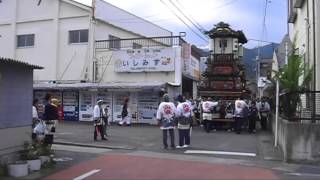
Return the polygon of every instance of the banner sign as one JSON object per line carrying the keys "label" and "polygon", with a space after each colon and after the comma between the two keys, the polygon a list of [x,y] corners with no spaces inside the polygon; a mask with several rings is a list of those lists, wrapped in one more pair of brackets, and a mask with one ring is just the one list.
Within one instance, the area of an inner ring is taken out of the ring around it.
{"label": "banner sign", "polygon": [[191,54],[192,48],[191,50],[191,45],[187,43],[184,43],[182,46],[182,50],[181,54],[183,62],[183,74],[188,77],[194,80],[200,80],[200,65],[199,60],[198,60],[194,57]]}
{"label": "banner sign", "polygon": [[122,51],[116,51],[113,53],[113,57],[115,60],[114,68],[115,72],[158,72],[165,71],[167,72],[176,70],[174,65],[175,65],[174,61],[175,53],[174,48],[169,48],[155,49],[157,48],[151,49],[133,49]]}

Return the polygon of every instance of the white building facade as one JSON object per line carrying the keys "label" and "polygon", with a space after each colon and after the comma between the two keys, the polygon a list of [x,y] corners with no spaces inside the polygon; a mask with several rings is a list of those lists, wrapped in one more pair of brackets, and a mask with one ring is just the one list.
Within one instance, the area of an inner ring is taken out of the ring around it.
{"label": "white building facade", "polygon": [[[92,6],[87,6],[72,0],[50,0],[42,1],[38,6],[37,1],[23,0],[3,0],[0,4],[1,15],[0,20],[0,56],[10,58],[17,59],[44,67],[43,71],[35,72],[34,77],[35,98],[42,100],[45,94],[49,92],[55,97],[61,100],[64,119],[74,121],[80,120],[87,121],[91,120],[91,115],[96,99],[104,99],[112,112],[111,120],[118,121],[120,117],[123,98],[127,96],[130,100],[130,111],[134,121],[150,123],[154,122],[154,113],[160,100],[160,96],[165,90],[172,98],[181,93],[182,85],[182,68],[181,56],[182,48],[180,43],[164,42],[160,39],[148,39],[147,37],[161,36],[165,39],[173,39],[171,32],[101,0],[96,0]],[[136,58],[133,65],[132,53],[138,54],[144,53],[150,67],[144,68],[143,59]],[[119,19],[130,19],[140,23],[124,23]],[[120,67],[125,62],[131,63],[132,68]],[[140,59],[141,66],[137,68],[135,66]],[[144,39],[145,43],[140,43],[140,39]],[[157,61],[157,66],[150,66]],[[103,43],[106,47],[100,47]]]}
{"label": "white building facade", "polygon": [[304,57],[304,61],[306,65],[310,67],[314,66],[315,71],[311,85],[310,84],[311,89],[318,91],[320,90],[320,85],[319,81],[320,77],[320,50],[319,52],[320,44],[320,26],[319,22],[320,12],[320,2],[316,0],[288,0],[288,23],[289,35],[291,40],[294,44],[296,49],[294,50]]}

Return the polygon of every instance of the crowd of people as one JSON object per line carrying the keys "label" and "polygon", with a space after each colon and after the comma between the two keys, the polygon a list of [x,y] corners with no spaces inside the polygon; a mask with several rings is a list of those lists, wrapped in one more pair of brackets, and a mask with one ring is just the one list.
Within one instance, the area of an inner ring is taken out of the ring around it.
{"label": "crowd of people", "polygon": [[[170,148],[184,148],[190,146],[190,137],[193,125],[197,125],[202,126],[207,133],[221,129],[225,129],[229,131],[233,131],[240,135],[245,126],[249,133],[256,133],[256,122],[260,121],[262,130],[267,130],[268,124],[268,119],[270,108],[267,98],[246,100],[239,98],[234,101],[213,100],[211,97],[205,98],[193,99],[180,95],[171,102],[167,93],[163,97],[163,102],[160,103],[157,111],[156,118],[160,127],[163,137],[163,146],[166,150],[168,147],[168,134],[170,138]],[[57,123],[60,118],[59,113],[60,102],[56,99],[54,99],[50,93],[45,96],[45,102],[42,114],[38,110],[38,105],[39,101],[36,98],[33,103],[33,120],[32,127],[33,133],[32,138],[47,137],[53,138],[53,134],[56,130]],[[99,98],[93,110],[94,131],[93,136],[95,141],[97,141],[99,135],[102,140],[107,140],[107,126],[109,123],[110,111],[108,106],[103,107],[104,101]],[[128,106],[129,98],[125,97],[122,107],[121,120],[117,125],[131,125],[131,121],[128,110]],[[175,129],[178,129],[179,141],[178,146],[175,146]],[[48,141],[54,141],[52,139]]]}
{"label": "crowd of people", "polygon": [[[163,102],[160,103],[156,116],[163,134],[163,145],[164,149],[168,148],[167,138],[169,133],[170,139],[170,148],[182,148],[190,146],[190,136],[193,124],[203,126],[204,130],[208,133],[212,130],[216,131],[218,129],[224,129],[225,126],[228,131],[235,131],[238,135],[246,127],[249,133],[256,133],[256,121],[261,121],[261,130],[267,130],[268,125],[267,121],[270,109],[270,105],[267,100],[267,98],[246,100],[239,98],[234,101],[215,101],[210,97],[197,100],[187,99],[183,96],[179,95],[174,103],[169,101],[169,97],[166,93],[163,97]],[[179,140],[179,145],[175,147],[174,129],[178,128]]]}

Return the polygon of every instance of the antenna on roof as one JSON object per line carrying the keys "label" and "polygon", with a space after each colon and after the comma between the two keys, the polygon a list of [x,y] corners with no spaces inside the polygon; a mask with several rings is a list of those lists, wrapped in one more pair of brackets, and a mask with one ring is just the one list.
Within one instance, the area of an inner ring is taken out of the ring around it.
{"label": "antenna on roof", "polygon": [[42,0],[39,0],[37,5],[39,6],[40,5]]}

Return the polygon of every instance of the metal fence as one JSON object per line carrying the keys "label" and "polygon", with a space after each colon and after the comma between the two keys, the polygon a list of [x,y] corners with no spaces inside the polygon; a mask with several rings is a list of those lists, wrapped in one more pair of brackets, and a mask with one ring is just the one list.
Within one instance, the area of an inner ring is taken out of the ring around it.
{"label": "metal fence", "polygon": [[161,37],[155,37],[141,38],[119,39],[99,40],[95,42],[95,48],[98,49],[106,49],[117,50],[129,48],[138,49],[146,47],[164,47],[181,46],[181,45],[186,42],[179,36],[165,36]]}
{"label": "metal fence", "polygon": [[[288,93],[281,95],[280,100],[280,113],[284,116],[288,118],[293,121],[301,121],[301,122],[305,121],[318,122],[320,123],[320,91],[308,91],[306,92],[302,92]],[[297,102],[295,106],[295,101]]]}

